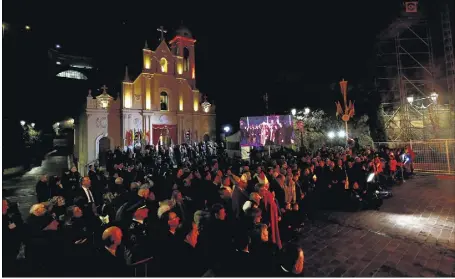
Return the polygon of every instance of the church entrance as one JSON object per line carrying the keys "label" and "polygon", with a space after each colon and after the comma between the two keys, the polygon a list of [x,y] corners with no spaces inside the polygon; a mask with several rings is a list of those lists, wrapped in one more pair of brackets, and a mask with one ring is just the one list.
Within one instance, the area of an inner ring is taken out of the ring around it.
{"label": "church entrance", "polygon": [[203,140],[206,142],[210,141],[210,136],[208,134],[204,134]]}
{"label": "church entrance", "polygon": [[152,125],[153,131],[153,144],[157,144],[166,146],[170,146],[172,144],[177,144],[177,129],[176,125],[154,125],[156,124]]}
{"label": "church entrance", "polygon": [[108,137],[104,137],[100,139],[98,144],[99,148],[98,147],[99,152],[98,157],[100,166],[106,166],[107,157],[107,153],[110,149],[110,140]]}

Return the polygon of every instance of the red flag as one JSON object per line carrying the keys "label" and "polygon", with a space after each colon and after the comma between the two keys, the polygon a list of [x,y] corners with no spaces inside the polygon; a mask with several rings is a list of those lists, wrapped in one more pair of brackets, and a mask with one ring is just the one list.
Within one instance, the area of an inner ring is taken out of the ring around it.
{"label": "red flag", "polygon": [[418,2],[416,1],[412,1],[410,2],[405,2],[405,8],[407,13],[415,13],[417,12],[417,8]]}

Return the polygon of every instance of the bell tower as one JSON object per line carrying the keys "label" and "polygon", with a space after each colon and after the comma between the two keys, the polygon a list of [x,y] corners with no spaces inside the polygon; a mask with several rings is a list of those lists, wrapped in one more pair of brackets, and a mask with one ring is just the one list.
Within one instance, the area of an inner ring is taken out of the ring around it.
{"label": "bell tower", "polygon": [[176,77],[185,78],[193,89],[197,88],[195,80],[196,76],[195,61],[195,56],[194,45],[196,41],[192,36],[191,31],[187,28],[183,26],[177,29],[174,38],[169,42],[171,51],[176,58],[176,69],[175,73]]}

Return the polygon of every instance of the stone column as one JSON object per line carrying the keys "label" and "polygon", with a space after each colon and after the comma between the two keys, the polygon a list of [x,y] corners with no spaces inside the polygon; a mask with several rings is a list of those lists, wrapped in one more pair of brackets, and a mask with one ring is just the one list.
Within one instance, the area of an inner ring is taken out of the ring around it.
{"label": "stone column", "polygon": [[128,118],[127,114],[123,113],[122,115],[123,119],[123,132],[122,136],[123,142],[123,148],[126,144],[126,132],[128,129]]}
{"label": "stone column", "polygon": [[130,130],[131,128],[131,131],[134,127],[133,119],[132,118],[132,114],[128,114],[128,126]]}
{"label": "stone column", "polygon": [[[145,125],[144,131],[146,135],[148,131],[149,133],[149,117],[150,116],[146,115],[144,117],[144,127]],[[147,135],[146,137],[146,142],[147,140]]]}
{"label": "stone column", "polygon": [[150,143],[155,144],[151,141],[153,141],[153,132],[152,121],[151,121],[152,119],[150,115],[148,117],[148,122],[150,134]]}

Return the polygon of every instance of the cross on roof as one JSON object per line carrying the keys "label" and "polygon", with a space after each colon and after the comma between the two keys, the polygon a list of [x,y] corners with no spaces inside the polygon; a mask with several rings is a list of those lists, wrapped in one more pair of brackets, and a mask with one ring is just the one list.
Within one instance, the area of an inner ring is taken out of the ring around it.
{"label": "cross on roof", "polygon": [[108,87],[105,86],[107,85],[102,85],[104,86],[100,88],[103,90],[103,93],[108,93],[106,92],[108,88]]}
{"label": "cross on roof", "polygon": [[167,33],[167,31],[166,29],[165,31],[163,26],[160,26],[160,28],[156,28],[158,29],[156,30],[161,32],[161,39],[159,40],[163,41],[164,39],[164,33]]}

